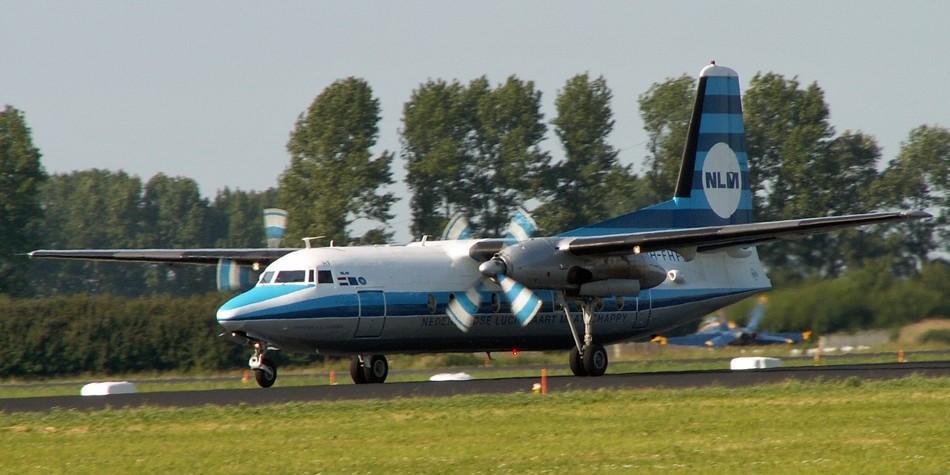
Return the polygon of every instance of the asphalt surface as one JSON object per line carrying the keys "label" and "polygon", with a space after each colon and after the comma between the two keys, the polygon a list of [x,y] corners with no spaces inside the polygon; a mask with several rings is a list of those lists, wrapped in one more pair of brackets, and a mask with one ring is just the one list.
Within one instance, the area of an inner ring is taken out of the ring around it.
{"label": "asphalt surface", "polygon": [[[189,407],[207,405],[264,405],[294,402],[374,399],[387,399],[399,397],[440,397],[468,394],[491,394],[529,392],[539,377],[439,382],[413,382],[359,385],[280,387],[265,389],[241,389],[145,393],[102,396],[61,396],[0,399],[0,412],[48,411],[55,408],[85,410],[145,406],[168,407]],[[670,388],[686,388],[716,385],[726,387],[734,387],[795,380],[859,378],[868,379],[892,379],[917,374],[924,376],[950,376],[950,361],[799,367],[736,371],[723,370],[610,374],[595,378],[582,378],[570,376],[549,377],[549,391],[663,387]]]}

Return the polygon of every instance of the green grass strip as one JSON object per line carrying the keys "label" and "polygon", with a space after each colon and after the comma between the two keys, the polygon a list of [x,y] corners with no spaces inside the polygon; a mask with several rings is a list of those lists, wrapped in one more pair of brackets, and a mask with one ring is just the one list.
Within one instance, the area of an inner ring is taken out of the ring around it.
{"label": "green grass strip", "polygon": [[839,381],[796,382],[741,388],[614,390],[558,392],[547,395],[521,394],[286,404],[282,405],[205,407],[186,409],[144,408],[89,412],[69,411],[0,415],[0,459],[7,473],[404,473],[579,473],[583,472],[770,473],[950,473],[950,378],[911,377],[898,380],[868,382],[855,378]]}

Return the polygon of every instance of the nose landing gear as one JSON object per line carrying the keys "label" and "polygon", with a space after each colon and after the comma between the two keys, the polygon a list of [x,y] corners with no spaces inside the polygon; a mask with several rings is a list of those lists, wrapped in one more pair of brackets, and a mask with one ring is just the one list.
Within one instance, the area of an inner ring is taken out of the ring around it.
{"label": "nose landing gear", "polygon": [[388,375],[388,362],[384,355],[372,355],[367,361],[361,353],[352,358],[350,366],[350,374],[352,379],[355,384],[377,383],[383,383]]}
{"label": "nose landing gear", "polygon": [[254,342],[254,348],[255,354],[250,358],[248,363],[249,367],[254,373],[255,379],[258,385],[263,388],[269,388],[276,382],[277,376],[277,366],[272,359],[266,358],[267,348],[266,344],[259,342]]}

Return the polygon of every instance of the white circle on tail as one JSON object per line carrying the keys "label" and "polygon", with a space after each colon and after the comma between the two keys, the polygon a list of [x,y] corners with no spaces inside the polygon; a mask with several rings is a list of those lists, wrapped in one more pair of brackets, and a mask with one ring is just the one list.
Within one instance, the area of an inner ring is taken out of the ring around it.
{"label": "white circle on tail", "polygon": [[739,204],[742,185],[742,179],[737,156],[726,143],[718,142],[707,152],[702,169],[702,180],[704,192],[712,210],[721,218],[729,218],[736,210]]}

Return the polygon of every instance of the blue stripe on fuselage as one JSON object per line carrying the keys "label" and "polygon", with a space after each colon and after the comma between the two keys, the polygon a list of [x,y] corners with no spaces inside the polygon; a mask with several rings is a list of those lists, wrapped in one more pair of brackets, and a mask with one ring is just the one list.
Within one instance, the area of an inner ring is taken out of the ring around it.
{"label": "blue stripe on fuselage", "polygon": [[[230,318],[219,320],[223,322],[262,320],[309,319],[337,317],[359,317],[359,304],[356,293],[325,296],[253,312]],[[445,308],[452,292],[386,292],[386,317],[442,316],[446,313]],[[759,290],[768,290],[764,288],[712,288],[710,289],[651,289],[652,309],[655,309]],[[538,291],[537,296],[542,299],[542,312],[553,311],[553,291]],[[498,311],[482,306],[478,314],[510,313],[510,305],[502,294],[502,299],[507,303]],[[617,311],[617,300],[613,298],[602,299],[603,311]],[[624,297],[624,311],[636,310],[636,297]],[[437,303],[435,311],[430,313],[428,305],[429,295],[435,296]],[[640,299],[645,298],[645,290]],[[576,310],[575,306],[571,304],[572,309]]]}

